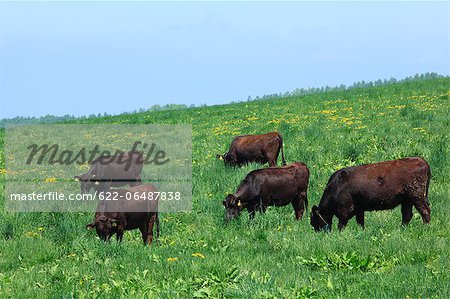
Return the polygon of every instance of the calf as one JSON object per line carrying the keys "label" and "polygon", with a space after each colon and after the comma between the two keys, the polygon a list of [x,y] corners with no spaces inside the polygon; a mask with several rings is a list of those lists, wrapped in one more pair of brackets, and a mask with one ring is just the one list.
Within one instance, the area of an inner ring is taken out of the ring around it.
{"label": "calf", "polygon": [[221,155],[217,155],[217,158],[225,160],[224,161],[225,166],[241,166],[250,162],[255,162],[263,164],[268,162],[270,166],[276,166],[278,156],[281,150],[282,158],[282,164],[285,165],[286,163],[284,156],[282,138],[280,134],[276,132],[272,132],[260,135],[250,135],[238,136],[234,138],[227,153]]}
{"label": "calf", "polygon": [[312,209],[310,223],[317,232],[324,228],[331,229],[333,215],[339,219],[338,228],[342,230],[354,215],[358,224],[364,227],[364,212],[367,211],[392,209],[401,204],[402,224],[407,226],[413,215],[412,208],[413,206],[418,210],[424,223],[430,223],[430,210],[428,198],[428,190],[431,172],[428,164],[424,159],[417,157],[411,157],[402,159],[371,164],[356,166],[339,170],[330,177],[318,207],[314,205]]}
{"label": "calf", "polygon": [[120,187],[126,185],[135,186],[141,184],[141,175],[143,164],[143,157],[141,153],[136,151],[131,151],[113,156],[102,156],[94,160],[88,172],[75,177],[76,180],[80,181],[81,193],[88,193],[92,188],[99,192],[108,190],[111,187]]}
{"label": "calf", "polygon": [[153,227],[156,222],[156,234],[159,238],[160,231],[159,227],[158,208],[158,201],[153,199],[149,200],[149,193],[158,192],[154,186],[146,184],[132,187],[128,190],[124,189],[111,189],[101,195],[106,196],[110,196],[109,201],[103,200],[98,205],[93,222],[85,227],[90,230],[95,228],[98,235],[102,240],[107,241],[116,233],[117,241],[121,241],[125,230],[139,229],[142,235],[144,244],[151,244],[153,239]]}
{"label": "calf", "polygon": [[256,208],[259,207],[261,212],[265,212],[267,206],[284,206],[291,203],[294,209],[297,221],[302,218],[304,211],[308,204],[307,197],[307,190],[309,178],[309,171],[307,167],[304,163],[297,162],[283,167],[274,167],[256,170],[249,173],[239,186],[235,194],[229,194],[223,202],[226,209],[226,219],[230,220],[239,216],[242,210],[246,207],[252,220],[254,217]]}

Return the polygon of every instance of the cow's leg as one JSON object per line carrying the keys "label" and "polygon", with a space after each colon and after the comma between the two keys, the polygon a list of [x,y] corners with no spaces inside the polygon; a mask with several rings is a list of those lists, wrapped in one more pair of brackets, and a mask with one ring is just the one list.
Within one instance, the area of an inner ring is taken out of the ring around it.
{"label": "cow's leg", "polygon": [[348,222],[348,218],[339,218],[338,228],[341,232],[344,229]]}
{"label": "cow's leg", "polygon": [[273,157],[269,157],[271,158],[268,158],[269,167],[276,167],[276,161]]}
{"label": "cow's leg", "polygon": [[118,227],[116,238],[117,241],[120,242],[122,241],[123,236],[124,232],[124,228],[122,227]]}
{"label": "cow's leg", "polygon": [[343,193],[339,198],[340,203],[336,210],[336,215],[339,220],[338,226],[339,230],[342,230],[347,224],[349,219],[351,219],[356,213],[356,209],[353,203],[353,199],[351,195],[347,193]]}
{"label": "cow's leg", "polygon": [[249,219],[252,220],[254,219],[255,215],[255,207],[252,205],[248,205],[247,208],[249,215]]}
{"label": "cow's leg", "polygon": [[123,232],[118,232],[116,236],[116,238],[117,242],[121,242],[123,238]]}
{"label": "cow's leg", "polygon": [[148,243],[148,225],[146,221],[144,224],[139,227],[139,229],[141,233],[144,244],[145,245],[149,244]]}
{"label": "cow's leg", "polygon": [[153,240],[153,227],[155,223],[157,220],[157,214],[153,212],[151,216],[150,217],[148,224],[147,235],[148,244],[151,245]]}
{"label": "cow's leg", "polygon": [[301,220],[303,216],[304,212],[304,201],[302,196],[301,195],[297,197],[292,201],[292,205],[294,209],[296,220]]}
{"label": "cow's leg", "polygon": [[262,204],[261,204],[257,207],[259,207],[259,212],[262,214],[266,213],[267,207],[263,202]]}
{"label": "cow's leg", "polygon": [[415,200],[414,203],[414,207],[417,209],[421,216],[424,224],[428,224],[430,222],[430,218],[431,210],[428,203],[424,197],[423,199]]}
{"label": "cow's leg", "polygon": [[270,197],[260,197],[258,203],[257,202],[258,206],[259,212],[263,214],[264,213],[266,212],[268,205],[269,207],[270,201]]}
{"label": "cow's leg", "polygon": [[403,202],[401,206],[402,220],[402,224],[403,226],[407,226],[412,218],[413,214],[412,207],[412,203],[406,202],[404,204]]}
{"label": "cow's leg", "polygon": [[364,221],[364,212],[359,212],[361,213],[357,213],[356,216],[356,221],[363,229],[365,228]]}

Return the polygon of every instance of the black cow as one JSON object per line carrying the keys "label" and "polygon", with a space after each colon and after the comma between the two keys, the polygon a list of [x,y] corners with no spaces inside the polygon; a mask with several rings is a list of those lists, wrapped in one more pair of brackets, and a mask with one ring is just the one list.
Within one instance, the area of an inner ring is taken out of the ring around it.
{"label": "black cow", "polygon": [[125,153],[112,156],[102,156],[94,160],[89,171],[74,178],[81,182],[81,193],[88,193],[93,188],[99,192],[108,190],[111,187],[120,187],[125,185],[134,186],[141,184],[141,174],[143,166],[143,157],[141,153],[136,151],[130,151]]}
{"label": "black cow", "polygon": [[410,222],[413,214],[412,210],[413,206],[418,210],[424,223],[430,223],[430,210],[428,198],[428,190],[431,172],[428,164],[424,159],[417,157],[411,157],[402,159],[345,168],[337,171],[330,177],[318,208],[315,204],[312,208],[310,221],[315,230],[318,231],[324,228],[331,229],[333,215],[339,219],[338,228],[342,230],[354,215],[358,224],[364,227],[364,212],[367,211],[392,209],[401,204],[403,226]]}
{"label": "black cow", "polygon": [[225,166],[241,166],[250,162],[255,162],[263,164],[268,162],[270,166],[276,166],[278,156],[281,150],[282,158],[282,164],[285,165],[286,163],[284,156],[282,138],[280,134],[276,132],[271,132],[260,135],[250,135],[238,136],[234,138],[227,153],[221,155],[217,155],[217,159],[223,159]]}
{"label": "black cow", "polygon": [[291,203],[294,209],[297,221],[302,218],[304,211],[308,204],[307,196],[307,192],[309,177],[309,171],[306,165],[300,162],[296,162],[282,167],[271,167],[264,169],[255,170],[249,173],[239,186],[235,194],[229,194],[223,202],[226,209],[226,218],[229,220],[238,217],[243,209],[247,208],[251,219],[254,218],[256,208],[259,207],[261,212],[265,212],[267,206],[284,206]]}
{"label": "black cow", "polygon": [[95,228],[98,235],[103,241],[109,241],[112,236],[116,234],[117,241],[121,241],[125,230],[130,230],[139,229],[142,235],[144,244],[151,244],[153,239],[153,227],[156,222],[156,234],[158,238],[160,234],[158,211],[158,201],[155,196],[150,198],[149,193],[157,192],[156,188],[148,184],[131,187],[130,189],[111,189],[101,194],[104,198],[99,203],[93,222],[85,227],[90,230]]}

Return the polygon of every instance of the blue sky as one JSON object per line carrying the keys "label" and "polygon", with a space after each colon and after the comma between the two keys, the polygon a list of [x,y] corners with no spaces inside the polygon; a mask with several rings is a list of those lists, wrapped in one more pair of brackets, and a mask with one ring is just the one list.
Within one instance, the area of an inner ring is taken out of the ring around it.
{"label": "blue sky", "polygon": [[93,113],[119,113],[166,103],[201,104],[216,104],[248,99],[246,97],[289,91],[295,88],[347,84],[362,80],[372,80],[394,77],[399,79],[416,73],[433,72],[449,75],[449,2],[283,2],[186,2],[131,2],[50,2],[36,3],[0,2],[0,117],[55,115],[85,115]]}

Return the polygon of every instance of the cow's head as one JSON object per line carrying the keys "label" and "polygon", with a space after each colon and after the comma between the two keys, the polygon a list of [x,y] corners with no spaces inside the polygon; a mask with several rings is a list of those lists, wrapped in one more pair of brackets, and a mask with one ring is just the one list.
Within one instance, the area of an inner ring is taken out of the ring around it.
{"label": "cow's head", "polygon": [[228,221],[233,219],[239,217],[240,214],[243,208],[243,204],[241,203],[240,199],[232,194],[228,194],[226,198],[223,202],[223,204],[226,210],[226,218]]}
{"label": "cow's head", "polygon": [[237,162],[235,155],[233,155],[228,152],[229,153],[225,153],[222,155],[218,154],[216,157],[219,159],[224,161],[225,166],[235,166]]}
{"label": "cow's head", "polygon": [[117,232],[117,228],[120,224],[120,220],[119,219],[115,219],[102,215],[98,217],[94,220],[94,221],[85,227],[89,230],[95,229],[99,237],[104,241],[109,241],[109,240],[113,234]]}
{"label": "cow's head", "polygon": [[80,181],[80,188],[82,194],[87,193],[93,188],[97,185],[99,184],[99,182],[95,180],[95,175],[90,176],[88,173],[84,173],[78,176],[74,176],[77,181]]}
{"label": "cow's head", "polygon": [[319,210],[317,206],[315,204],[312,208],[310,216],[310,223],[313,227],[316,232],[317,232],[323,229],[328,230],[329,230],[330,226],[329,223],[327,223],[324,217],[319,212]]}

